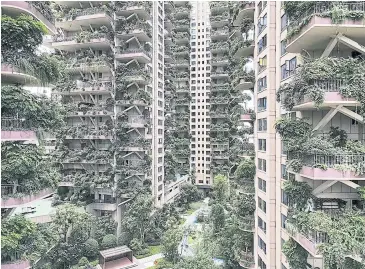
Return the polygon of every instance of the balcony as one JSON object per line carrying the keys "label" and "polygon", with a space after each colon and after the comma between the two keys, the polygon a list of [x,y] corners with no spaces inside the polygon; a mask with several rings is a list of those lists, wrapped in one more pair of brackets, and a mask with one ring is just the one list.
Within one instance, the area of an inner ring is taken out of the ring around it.
{"label": "balcony", "polygon": [[[125,67],[129,70],[121,72],[118,74],[117,75],[117,79],[120,78],[121,78],[131,83],[135,82],[136,83],[146,85],[150,83],[151,81],[150,73],[146,70],[141,68],[142,69],[128,69],[128,67]],[[119,72],[118,69],[117,72]]]}
{"label": "balcony", "polygon": [[116,15],[126,17],[126,18],[130,16],[131,15],[135,14],[141,19],[148,19],[150,16],[151,12],[152,2],[144,1],[130,1],[126,2],[122,2],[120,6],[117,2],[115,10]]}
{"label": "balcony", "polygon": [[214,70],[214,68],[211,72],[211,78],[214,79],[224,79],[229,78],[229,71],[227,70]]}
{"label": "balcony", "polygon": [[174,11],[172,12],[172,16],[174,16],[176,20],[183,19],[189,19],[190,15],[190,8],[186,6],[179,6],[181,7],[176,7]]}
{"label": "balcony", "polygon": [[215,42],[212,42],[210,46],[211,52],[213,53],[217,53],[224,52],[222,53],[229,51],[229,46],[227,42],[225,41],[219,41]]}
{"label": "balcony", "polygon": [[210,117],[213,118],[229,118],[229,113],[224,111],[211,111],[210,113]]}
{"label": "balcony", "polygon": [[214,15],[221,14],[229,10],[229,3],[225,1],[212,1],[211,3],[210,1],[210,5],[211,13]]}
{"label": "balcony", "polygon": [[252,122],[253,120],[253,116],[255,115],[254,112],[252,113],[242,114],[240,118],[241,121],[246,122]]}
{"label": "balcony", "polygon": [[145,21],[125,21],[124,17],[119,17],[118,19],[117,17],[118,30],[116,32],[117,37],[121,39],[126,41],[134,37],[143,42],[150,42],[152,39],[152,29],[150,23]]}
{"label": "balcony", "polygon": [[2,1],[1,6],[2,10],[3,10],[2,14],[12,14],[13,16],[17,16],[22,14],[26,14],[31,16],[42,22],[46,26],[51,35],[56,33],[56,29],[54,25],[54,18],[53,13],[51,9],[47,3],[38,1],[30,2],[32,1]]}
{"label": "balcony", "polygon": [[230,53],[234,58],[239,59],[246,58],[252,56],[254,52],[254,31],[253,29],[248,31],[248,32],[244,34],[243,39],[239,38],[232,40],[231,45]]}
{"label": "balcony", "polygon": [[211,65],[214,66],[227,66],[229,63],[229,58],[228,60],[229,56],[227,55],[223,56],[218,56],[214,57],[213,55],[211,62]]}
{"label": "balcony", "polygon": [[[312,85],[318,88],[318,90],[324,92],[324,96],[323,101],[320,105],[320,107],[325,107],[330,108],[337,105],[341,105],[349,107],[349,106],[354,107],[360,106],[360,103],[353,98],[345,98],[340,92],[341,88],[346,86],[342,80],[331,79],[329,80],[316,80],[312,81]],[[304,95],[298,100],[292,110],[313,110],[318,108],[318,107],[309,95]]]}
{"label": "balcony", "polygon": [[228,25],[229,23],[230,16],[228,11],[226,11],[220,15],[211,16],[210,18],[211,26],[214,28],[219,28]]}
{"label": "balcony", "polygon": [[301,176],[313,179],[314,180],[338,180],[345,181],[364,179],[365,169],[365,154],[340,154],[331,156],[316,154],[308,157],[305,164],[299,173]]}
{"label": "balcony", "polygon": [[108,51],[111,47],[108,38],[107,34],[99,30],[92,31],[94,32],[88,31],[82,31],[72,35],[66,36],[59,34],[53,36],[52,48],[60,50],[73,52],[79,50],[86,49],[90,48],[96,50],[103,50]]}
{"label": "balcony", "polygon": [[[300,16],[290,21],[288,28],[288,39],[286,51],[292,53],[299,53],[305,50],[324,50],[331,39],[339,33],[344,33],[349,38],[361,44],[365,43],[364,35],[365,27],[364,19],[365,7],[365,3],[361,1],[357,2],[319,2],[310,8]],[[328,14],[332,14],[332,12],[347,14],[343,20],[338,22],[334,21]],[[350,14],[356,14],[356,16],[350,17]]]}
{"label": "balcony", "polygon": [[185,99],[177,99],[176,102],[176,106],[189,106],[190,104],[190,100],[187,98],[183,98]]}
{"label": "balcony", "polygon": [[316,232],[312,232],[305,236],[299,233],[297,233],[294,235],[292,235],[292,238],[296,241],[308,252],[314,257],[318,257],[318,258],[322,257],[319,253],[318,247],[322,244],[326,242],[327,242],[327,236],[324,234]]}
{"label": "balcony", "polygon": [[210,99],[210,103],[213,105],[225,105],[229,104],[230,100],[230,98],[228,97],[213,97],[211,98]]}
{"label": "balcony", "polygon": [[244,268],[251,269],[255,268],[255,262],[254,258],[253,253],[249,252],[243,252],[242,251],[240,260],[239,262],[240,266]]}
{"label": "balcony", "polygon": [[189,44],[190,38],[190,34],[185,32],[178,32],[173,35],[173,39],[175,39],[175,43],[180,45],[183,44]]}
{"label": "balcony", "polygon": [[55,25],[57,28],[61,28],[68,31],[76,31],[82,28],[87,26],[92,25],[97,28],[104,25],[111,26],[111,22],[112,20],[110,16],[109,17],[110,12],[106,6],[99,7],[93,7],[81,9],[77,9],[73,8],[66,14],[61,14],[64,15],[57,19]]}
{"label": "balcony", "polygon": [[123,62],[128,62],[135,59],[136,60],[140,63],[150,63],[151,61],[151,53],[142,47],[138,48],[139,47],[131,48],[126,48],[124,49],[120,47],[119,46],[116,50],[115,59],[120,61]]}
{"label": "balcony", "polygon": [[212,29],[211,32],[211,40],[217,40],[221,41],[223,40],[227,40],[229,36],[229,30],[228,26],[224,26],[224,27],[217,29]]}
{"label": "balcony", "polygon": [[4,63],[5,64],[1,64],[1,79],[4,84],[11,84],[32,85],[38,85],[39,83],[38,79],[36,77],[29,75],[18,69],[9,65]]}
{"label": "balcony", "polygon": [[244,69],[240,69],[236,71],[231,75],[232,79],[232,85],[235,89],[236,90],[242,91],[247,90],[252,90],[254,86],[255,76],[255,74],[252,68],[246,68]]}
{"label": "balcony", "polygon": [[100,129],[91,128],[90,126],[72,126],[67,129],[65,140],[66,139],[70,140],[75,139],[101,139],[101,140],[105,139],[109,140],[113,138],[113,134],[112,130],[104,129],[101,125]]}
{"label": "balcony", "polygon": [[101,81],[103,80],[97,81],[85,81],[77,80],[76,82],[72,82],[72,85],[68,82],[63,83],[56,85],[56,87],[52,89],[52,92],[54,92],[61,95],[75,95],[79,96],[81,94],[88,94],[92,93],[97,94],[111,94],[112,84],[109,80]]}
{"label": "balcony", "polygon": [[116,211],[117,209],[116,199],[115,198],[112,198],[108,199],[104,199],[106,200],[100,199],[94,199],[92,203],[87,205],[88,212],[90,210],[95,210],[112,211]]}
{"label": "balcony", "polygon": [[179,67],[189,68],[189,60],[187,59],[178,59],[174,61],[170,64],[172,65],[170,66]]}
{"label": "balcony", "polygon": [[213,122],[210,126],[210,131],[219,132],[228,132],[229,130],[229,124],[226,123],[222,124],[223,123],[217,124],[213,124]]}
{"label": "balcony", "polygon": [[240,26],[244,18],[254,18],[255,6],[255,2],[253,1],[242,1],[238,2],[237,1],[237,6],[233,11],[234,15],[233,16],[233,25],[236,26]]}
{"label": "balcony", "polygon": [[179,20],[175,20],[174,23],[174,30],[177,32],[185,32],[190,33],[190,19],[181,19]]}
{"label": "balcony", "polygon": [[66,64],[66,71],[70,73],[74,73],[78,74],[81,72],[101,72],[105,73],[110,72],[111,69],[111,65],[107,59],[101,57],[99,58],[91,59],[91,61],[90,62],[86,62],[80,59],[73,58],[71,62],[71,63]]}
{"label": "balcony", "polygon": [[121,173],[127,175],[127,176],[134,175],[138,175],[142,176],[146,174],[150,168],[150,164],[149,166],[146,161],[142,160],[128,160],[129,162],[128,164],[124,164],[116,165],[115,169],[117,173]]}
{"label": "balcony", "polygon": [[1,207],[4,208],[15,208],[34,201],[40,200],[52,195],[54,192],[54,190],[49,188],[47,189],[42,190],[35,194],[26,194],[19,198],[5,197],[3,196],[13,193],[13,186],[6,185],[2,185],[1,188],[2,195],[1,202]]}
{"label": "balcony", "polygon": [[217,84],[211,83],[211,92],[229,92],[230,90],[230,85],[229,83],[221,84]]}

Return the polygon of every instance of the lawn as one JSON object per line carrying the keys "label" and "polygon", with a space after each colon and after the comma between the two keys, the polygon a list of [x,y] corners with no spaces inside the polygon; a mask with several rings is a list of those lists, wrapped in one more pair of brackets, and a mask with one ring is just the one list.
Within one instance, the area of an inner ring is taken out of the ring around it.
{"label": "lawn", "polygon": [[158,246],[148,246],[149,252],[149,253],[141,255],[136,255],[134,256],[138,259],[141,259],[147,257],[160,253],[161,253],[161,245],[156,245]]}
{"label": "lawn", "polygon": [[193,202],[189,205],[189,209],[185,212],[185,214],[190,215],[195,211],[202,207],[204,204],[204,202],[203,201],[199,201],[197,202]]}

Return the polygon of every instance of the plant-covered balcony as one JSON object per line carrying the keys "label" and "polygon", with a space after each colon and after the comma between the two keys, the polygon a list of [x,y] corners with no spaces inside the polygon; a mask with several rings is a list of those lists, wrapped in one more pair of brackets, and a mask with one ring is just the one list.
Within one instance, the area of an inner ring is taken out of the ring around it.
{"label": "plant-covered balcony", "polygon": [[236,37],[230,41],[230,54],[231,56],[240,57],[248,57],[253,52],[253,48],[254,44],[253,43],[253,39],[249,38],[245,39],[239,38]]}
{"label": "plant-covered balcony", "polygon": [[305,59],[303,64],[293,74],[293,79],[281,86],[277,93],[277,99],[287,110],[291,110],[296,106],[306,103],[314,104],[315,108],[326,104],[336,102],[351,105],[359,105],[361,112],[364,113],[365,109],[365,90],[363,85],[365,84],[365,61],[360,59],[352,58],[330,58]]}
{"label": "plant-covered balcony", "polygon": [[149,41],[152,37],[152,31],[151,24],[146,21],[139,19],[138,16],[134,16],[126,18],[127,17],[119,16],[121,17],[117,17],[116,24],[116,29],[120,29],[115,31],[116,34],[124,39],[128,40],[130,38],[134,36],[138,38],[139,40],[144,41]]}
{"label": "plant-covered balcony", "polygon": [[229,64],[229,58],[228,53],[226,53],[222,55],[213,55],[212,60],[211,59],[212,66],[225,66]]}
{"label": "plant-covered balcony", "polygon": [[245,268],[249,268],[249,269],[254,267],[255,263],[253,252],[248,252],[248,251],[246,252],[242,252],[241,255],[240,261],[239,263],[241,267]]}
{"label": "plant-covered balcony", "polygon": [[85,8],[75,8],[67,6],[63,6],[61,7],[56,5],[55,8],[56,12],[55,13],[56,22],[65,22],[73,20],[80,16],[94,15],[97,14],[106,14],[110,16],[111,14],[111,10],[109,6],[102,3],[98,6],[96,6]]}
{"label": "plant-covered balcony", "polygon": [[[125,151],[126,149],[124,148],[140,148],[144,150],[146,150],[150,148],[151,146],[151,140],[147,139],[143,137],[132,138],[128,137],[129,138],[120,141],[121,150],[120,148],[119,150],[121,151]],[[116,147],[116,151],[118,151],[118,147],[117,149]]]}
{"label": "plant-covered balcony", "polygon": [[127,16],[133,13],[135,13],[140,16],[147,17],[151,14],[152,4],[152,2],[146,1],[115,1],[114,3],[114,7],[113,7],[116,13],[119,14],[125,15]]}
{"label": "plant-covered balcony", "polygon": [[[288,1],[285,2],[283,7],[290,20],[288,27],[287,39],[291,42],[298,36],[307,25],[313,25],[317,24],[335,26],[342,24],[349,28],[349,27],[363,24],[365,9],[365,4],[363,1],[355,2],[346,1],[342,2],[328,1],[330,2],[302,1],[300,2]],[[317,37],[320,37],[321,33],[320,31]]]}
{"label": "plant-covered balcony", "polygon": [[183,80],[189,80],[189,72],[187,71],[181,71],[183,72],[179,72],[176,74],[176,78],[174,79],[179,80],[185,81]]}
{"label": "plant-covered balcony", "polygon": [[40,12],[49,22],[54,23],[55,19],[54,13],[51,7],[51,2],[49,1],[25,1],[28,3]]}
{"label": "plant-covered balcony", "polygon": [[62,133],[64,134],[67,139],[86,139],[91,138],[98,139],[96,138],[103,139],[109,139],[112,137],[113,133],[111,126],[106,125],[98,126],[99,127],[90,126],[86,124],[81,124],[83,125],[72,126],[68,126],[62,129]]}
{"label": "plant-covered balcony", "polygon": [[[30,16],[23,15],[13,18],[6,15],[2,15],[1,22],[2,29],[1,41],[2,68],[6,66],[12,70],[12,73],[19,73],[19,77],[9,74],[9,76],[3,77],[3,82],[8,83],[24,83],[25,75],[32,76],[38,80],[37,83],[45,84],[57,81],[59,79],[63,76],[63,64],[58,57],[44,53],[40,54],[37,50],[43,41],[43,35],[47,33],[46,28],[42,22],[36,20]],[[25,74],[23,79],[21,74]]]}
{"label": "plant-covered balcony", "polygon": [[230,96],[216,96],[218,97],[214,97],[210,98],[210,103],[213,105],[225,105],[229,104],[230,100]]}
{"label": "plant-covered balcony", "polygon": [[112,186],[113,184],[113,176],[109,173],[92,173],[88,172],[84,173],[76,172],[75,174],[71,174],[63,175],[61,180],[60,181],[59,186],[64,186],[81,187],[85,184],[92,184],[96,186],[98,188],[107,188]]}
{"label": "plant-covered balcony", "polygon": [[54,164],[45,154],[44,149],[35,145],[25,145],[17,143],[7,142],[2,142],[1,151],[1,169],[2,179],[1,183],[2,201],[12,197],[15,198],[19,198],[37,193],[48,188],[55,188],[60,177],[59,172]]}
{"label": "plant-covered balcony", "polygon": [[230,170],[230,166],[228,164],[224,163],[219,163],[213,160],[210,166],[210,170],[211,170],[213,174],[228,174]]}
{"label": "plant-covered balcony", "polygon": [[213,27],[217,27],[221,26],[228,25],[230,17],[230,15],[228,11],[223,12],[223,13],[210,16],[210,20],[212,28]]}
{"label": "plant-covered balcony", "polygon": [[227,37],[228,39],[229,31],[229,27],[227,26],[223,26],[225,27],[217,28],[212,28],[211,33],[211,37],[215,39],[221,39]]}
{"label": "plant-covered balcony", "polygon": [[28,90],[15,86],[2,86],[1,89],[2,96],[1,100],[2,130],[33,130],[54,131],[58,130],[64,126],[65,109],[56,102],[44,96],[38,96],[31,94]]}
{"label": "plant-covered balcony", "polygon": [[190,15],[190,10],[191,8],[187,6],[181,6],[177,7],[173,10],[172,15],[173,17],[174,15],[175,19],[189,19]]}
{"label": "plant-covered balcony", "polygon": [[210,126],[210,130],[216,132],[228,132],[230,128],[230,127],[229,123],[212,123]]}
{"label": "plant-covered balcony", "polygon": [[180,99],[176,100],[176,106],[189,106],[190,104],[190,100],[185,98],[184,99]]}
{"label": "plant-covered balcony", "polygon": [[210,7],[212,14],[212,15],[221,14],[227,11],[230,7],[230,3],[225,1],[214,1],[210,2]]}
{"label": "plant-covered balcony", "polygon": [[125,88],[120,91],[118,91],[118,85],[117,87],[117,91],[115,99],[115,104],[118,105],[126,105],[133,104],[147,106],[151,104],[152,102],[152,98],[150,93],[142,89],[137,90],[139,91],[134,92],[130,92],[126,89]]}
{"label": "plant-covered balcony", "polygon": [[183,18],[185,19],[178,19],[174,20],[174,31],[179,32],[185,32],[190,33],[190,19]]}
{"label": "plant-covered balcony", "polygon": [[[288,168],[295,172],[299,172],[305,176],[313,175],[315,179],[337,177],[336,170],[340,171],[341,179],[355,179],[365,173],[365,146],[358,141],[348,140],[347,132],[337,127],[331,127],[328,136],[316,135],[311,125],[302,119],[294,119],[282,118],[276,122],[275,126],[276,130],[281,136],[286,146],[287,150]],[[321,169],[324,173],[319,173]]]}
{"label": "plant-covered balcony", "polygon": [[112,89],[112,82],[108,81],[94,80],[87,80],[85,79],[84,81],[78,80],[80,81],[75,81],[65,80],[59,81],[52,90],[52,91],[57,93],[60,94],[72,94],[77,95],[81,93],[82,92],[106,92],[110,93]]}
{"label": "plant-covered balcony", "polygon": [[68,44],[62,44],[65,42],[72,41],[70,45],[74,46],[73,42],[80,43],[99,43],[102,41],[104,41],[105,46],[110,45],[109,40],[113,40],[111,39],[114,38],[114,34],[105,26],[101,26],[99,29],[87,30],[82,30],[78,32],[75,34],[69,35],[57,34],[53,36],[53,42],[55,42],[51,45],[55,48],[59,49],[63,49]]}
{"label": "plant-covered balcony", "polygon": [[174,32],[173,35],[173,39],[174,39],[180,42],[181,41],[189,41],[190,35],[189,33],[185,32]]}
{"label": "plant-covered balcony", "polygon": [[241,24],[243,20],[247,19],[248,18],[254,18],[255,4],[253,1],[239,1],[234,3],[236,4],[232,10],[232,20],[234,25],[237,26]]}
{"label": "plant-covered balcony", "polygon": [[138,45],[134,46],[130,45],[127,43],[122,41],[116,48],[115,52],[116,54],[116,59],[118,59],[128,61],[135,59],[141,62],[145,63],[150,62],[152,56],[151,51],[151,45],[148,43],[143,43],[145,44],[138,43]]}
{"label": "plant-covered balcony", "polygon": [[218,78],[216,79],[223,78],[228,78],[229,74],[229,68],[226,66],[222,67],[213,67],[213,69],[211,71],[211,78]]}
{"label": "plant-covered balcony", "polygon": [[112,56],[106,55],[106,54],[98,56],[88,54],[88,52],[84,51],[82,51],[73,56],[69,55],[68,56],[67,60],[65,61],[66,65],[66,70],[69,72],[78,72],[87,70],[94,71],[109,71],[112,67],[113,60]]}
{"label": "plant-covered balcony", "polygon": [[136,175],[147,174],[151,167],[151,159],[152,158],[147,155],[146,155],[141,159],[126,160],[120,157],[117,158],[117,163],[115,168],[118,173],[128,176],[132,175]]}
{"label": "plant-covered balcony", "polygon": [[220,41],[216,40],[217,41],[214,41],[210,44],[210,48],[212,52],[224,51],[228,51],[229,50],[229,46],[228,42],[224,41]]}
{"label": "plant-covered balcony", "polygon": [[189,47],[184,45],[185,46],[181,45],[174,45],[172,46],[171,47],[171,51],[175,54],[181,55],[181,53],[184,57],[185,55],[189,57]]}
{"label": "plant-covered balcony", "polygon": [[151,76],[149,71],[142,66],[137,65],[131,66],[127,64],[120,64],[117,66],[116,73],[116,80],[120,82],[126,81],[131,82],[135,82],[148,84],[151,79]]}
{"label": "plant-covered balcony", "polygon": [[212,94],[214,92],[230,92],[231,88],[230,84],[229,83],[217,84],[213,82],[211,84],[211,90]]}
{"label": "plant-covered balcony", "polygon": [[99,115],[110,116],[114,114],[113,109],[113,104],[107,103],[106,102],[102,103],[94,104],[82,102],[78,103],[71,103],[65,104],[65,108],[68,114],[68,116],[77,116],[81,115],[84,116],[92,116]]}
{"label": "plant-covered balcony", "polygon": [[89,163],[112,163],[113,152],[108,150],[98,150],[93,147],[95,146],[88,146],[82,149],[70,149],[66,147],[61,147],[57,149],[57,152],[55,152],[55,155],[61,163],[80,163],[84,162]]}

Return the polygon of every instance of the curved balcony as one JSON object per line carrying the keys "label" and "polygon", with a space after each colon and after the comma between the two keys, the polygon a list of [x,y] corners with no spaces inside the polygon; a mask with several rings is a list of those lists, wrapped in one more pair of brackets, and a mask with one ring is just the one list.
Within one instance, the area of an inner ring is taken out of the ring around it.
{"label": "curved balcony", "polygon": [[250,18],[254,19],[255,7],[255,2],[253,1],[239,1],[235,10],[234,9],[233,24],[235,26],[240,26],[243,19],[246,18]]}
{"label": "curved balcony", "polygon": [[228,11],[226,11],[221,15],[219,15],[211,16],[210,19],[211,26],[214,28],[219,28],[228,25],[229,23],[230,16]]}
{"label": "curved balcony", "polygon": [[230,85],[229,83],[221,84],[217,84],[211,83],[211,92],[229,92],[230,90]]}
{"label": "curved balcony", "polygon": [[104,139],[111,140],[113,137],[113,132],[110,130],[105,130],[85,127],[83,126],[73,126],[68,129],[66,134],[65,139],[69,140],[78,139],[98,139],[102,140]]}
{"label": "curved balcony", "polygon": [[77,31],[83,27],[87,27],[91,25],[94,27],[98,28],[102,26],[111,26],[111,22],[112,20],[110,16],[108,11],[102,7],[89,7],[91,8],[79,9],[71,9],[72,14],[65,14],[65,16],[57,19],[55,25],[57,28],[61,28],[68,31]]}
{"label": "curved balcony", "polygon": [[212,70],[211,74],[211,78],[214,79],[222,79],[229,78],[229,71],[227,70]]}
{"label": "curved balcony", "polygon": [[229,29],[226,25],[225,27],[214,30],[213,28],[211,31],[211,40],[219,40],[219,41],[223,40],[227,40],[229,36]]}
{"label": "curved balcony", "polygon": [[106,34],[94,32],[90,34],[88,39],[80,39],[80,35],[76,34],[68,36],[56,35],[53,37],[52,48],[60,50],[69,51],[73,51],[90,48],[96,50],[107,50],[111,48],[111,46]]}
{"label": "curved balcony", "polygon": [[13,208],[21,206],[28,203],[43,199],[47,197],[52,195],[54,192],[54,190],[49,188],[42,190],[38,193],[34,194],[25,195],[19,198],[11,198],[13,197],[4,198],[4,195],[9,194],[9,186],[2,185],[1,188],[2,192],[1,205],[2,208]]}
{"label": "curved balcony", "polygon": [[230,98],[228,97],[213,97],[211,98],[210,99],[210,103],[213,105],[225,105],[229,104],[230,100]]}
{"label": "curved balcony", "polygon": [[179,45],[188,44],[189,44],[190,40],[190,34],[185,32],[178,32],[174,34],[173,37],[175,39],[175,43]]}
{"label": "curved balcony", "polygon": [[229,3],[225,1],[213,1],[211,2],[210,3],[210,8],[211,12],[213,15],[220,14],[229,10]]}
{"label": "curved balcony", "polygon": [[131,15],[135,14],[141,19],[148,19],[150,16],[151,8],[151,4],[153,3],[146,1],[127,1],[129,2],[125,2],[120,6],[116,5],[115,11],[116,15],[126,17],[126,18],[130,16]]}
{"label": "curved balcony", "polygon": [[108,199],[94,199],[92,203],[87,205],[87,211],[97,210],[110,211],[116,211],[117,209],[116,199],[114,198],[110,198]]}
{"label": "curved balcony", "polygon": [[106,80],[103,78],[104,80],[96,81],[92,81],[86,82],[78,80],[76,81],[76,85],[70,86],[67,84],[63,85],[59,85],[52,89],[52,92],[54,92],[61,95],[75,95],[79,96],[81,94],[91,94],[89,93],[101,95],[102,94],[106,94],[110,95],[111,93],[112,87],[112,83],[110,80]]}
{"label": "curved balcony", "polygon": [[14,262],[5,264],[1,264],[1,268],[4,269],[31,269],[31,262],[27,260],[19,260]]}
{"label": "curved balcony", "polygon": [[182,60],[177,60],[172,62],[171,65],[171,66],[176,67],[190,68],[189,67],[189,60],[185,59],[180,59]]}
{"label": "curved balcony", "polygon": [[[305,164],[299,173],[301,176],[315,180],[339,180],[343,181],[358,180],[365,180],[364,176],[365,172],[365,154],[340,154],[331,156],[316,154],[317,155],[308,156]],[[358,172],[355,172],[355,167]]]}
{"label": "curved balcony", "polygon": [[57,32],[54,23],[52,15],[52,12],[46,12],[46,10],[43,11],[45,12],[41,12],[36,3],[33,3],[29,1],[2,1],[1,6],[3,14],[7,14],[11,15],[16,16],[23,14],[27,14],[35,18],[43,23],[47,28],[47,30],[51,33],[49,34],[54,34]]}
{"label": "curved balcony", "polygon": [[215,57],[213,56],[211,61],[211,65],[214,66],[226,66],[230,63],[229,62],[228,56],[218,57],[219,56]]}
{"label": "curved balcony", "polygon": [[215,41],[217,42],[212,42],[210,45],[210,49],[212,53],[223,53],[229,51],[229,46],[227,42],[225,41]]}
{"label": "curved balcony", "polygon": [[38,85],[39,83],[38,79],[35,77],[27,74],[22,71],[7,64],[1,64],[1,80],[3,84],[11,84],[32,85]]}
{"label": "curved balcony", "polygon": [[[332,107],[337,105],[341,105],[349,107],[355,107],[360,106],[360,103],[353,98],[346,98],[341,95],[340,90],[344,85],[343,80],[316,80],[312,83],[317,86],[320,90],[324,92],[324,96],[323,103],[320,104],[320,107]],[[293,108],[293,110],[310,110],[317,109],[318,106],[312,101],[310,95],[305,95]]]}
{"label": "curved balcony", "polygon": [[254,52],[254,46],[255,48],[254,39],[254,30],[249,30],[246,34],[246,36],[244,35],[243,39],[237,39],[232,42],[231,47],[231,54],[234,58],[239,59],[246,58],[252,56]]}
{"label": "curved balcony", "polygon": [[174,18],[179,20],[180,19],[188,19],[190,16],[190,8],[186,6],[178,6],[180,7],[176,7],[174,11],[172,12],[172,16],[174,16]]}
{"label": "curved balcony", "polygon": [[[289,39],[287,45],[286,51],[292,53],[299,53],[305,50],[324,50],[331,39],[339,33],[344,33],[349,38],[361,44],[365,43],[364,35],[365,29],[364,17],[365,11],[365,4],[363,1],[355,2],[335,2],[318,2],[315,6],[303,13],[301,17],[290,20],[290,24],[288,27],[288,31]],[[363,15],[358,20],[349,17],[338,23],[336,23],[329,17],[325,16],[321,16],[321,14],[329,13],[336,9],[336,11],[350,14],[357,13]]]}
{"label": "curved balcony", "polygon": [[115,55],[115,59],[120,61],[123,62],[128,62],[135,59],[136,60],[140,63],[150,63],[151,61],[151,53],[146,50],[143,48],[125,48],[127,49],[118,48]]}
{"label": "curved balcony", "polygon": [[79,61],[72,63],[66,65],[66,71],[70,73],[74,73],[78,74],[81,72],[101,72],[105,73],[111,71],[111,66],[108,61],[102,60],[96,60],[91,62],[85,63],[83,63]]}
{"label": "curved balcony", "polygon": [[241,257],[239,262],[240,266],[244,268],[251,269],[255,268],[255,262],[254,258],[253,253],[249,252],[242,252]]}
{"label": "curved balcony", "polygon": [[243,114],[240,116],[240,120],[244,122],[251,122],[253,121],[253,117],[254,113],[246,113],[248,114]]}

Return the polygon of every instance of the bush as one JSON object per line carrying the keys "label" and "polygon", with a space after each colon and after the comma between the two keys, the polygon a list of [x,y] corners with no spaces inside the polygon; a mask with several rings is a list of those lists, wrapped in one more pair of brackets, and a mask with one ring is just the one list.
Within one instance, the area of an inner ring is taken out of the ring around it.
{"label": "bush", "polygon": [[105,249],[112,248],[117,246],[117,240],[116,236],[112,234],[109,234],[104,236],[101,244],[101,248],[104,250]]}
{"label": "bush", "polygon": [[119,246],[126,245],[130,245],[130,243],[132,239],[129,233],[123,232],[119,235],[118,240],[118,244]]}
{"label": "bush", "polygon": [[143,242],[140,240],[136,238],[133,238],[130,243],[130,247],[134,252],[139,253],[143,250],[144,246],[143,247]]}
{"label": "bush", "polygon": [[85,266],[89,264],[89,262],[87,258],[85,257],[83,257],[79,260],[78,265],[79,266]]}
{"label": "bush", "polygon": [[200,223],[207,221],[206,220],[205,214],[203,212],[199,212],[196,217],[197,217],[197,222]]}
{"label": "bush", "polygon": [[84,244],[84,255],[89,258],[93,258],[97,256],[99,251],[99,245],[96,239],[90,238]]}

